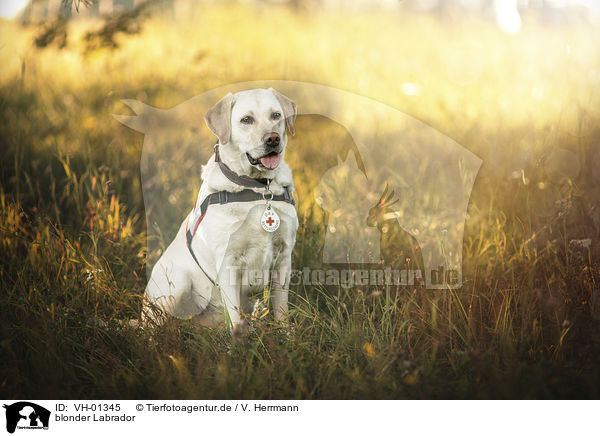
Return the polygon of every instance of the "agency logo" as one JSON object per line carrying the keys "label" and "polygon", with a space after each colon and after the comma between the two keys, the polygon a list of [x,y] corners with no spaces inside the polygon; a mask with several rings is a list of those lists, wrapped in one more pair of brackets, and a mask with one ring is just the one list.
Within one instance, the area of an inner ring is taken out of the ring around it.
{"label": "agency logo", "polygon": [[[323,217],[324,235],[308,236],[313,239],[298,242],[299,252],[310,250],[312,262],[319,255],[324,267],[305,272],[302,264],[302,283],[315,285],[340,282],[343,274],[349,277],[349,283],[397,284],[401,286],[423,285],[431,289],[448,289],[462,287],[462,247],[467,208],[473,185],[482,162],[480,158],[429,125],[383,103],[338,89],[309,83],[282,81],[262,81],[241,83],[208,91],[169,109],[154,108],[136,100],[122,100],[136,115],[113,115],[122,124],[145,134],[141,162],[141,172],[148,231],[147,272],[151,271],[162,250],[177,232],[177,224],[189,212],[199,188],[201,168],[212,151],[214,137],[202,120],[208,109],[224,95],[246,89],[272,87],[295,101],[298,107],[296,136],[287,144],[286,159],[293,171],[298,199],[299,221],[317,223]],[[340,139],[329,127],[336,126],[345,132],[346,145],[340,148]],[[328,120],[324,127],[315,119]]]}
{"label": "agency logo", "polygon": [[10,405],[4,405],[6,417],[6,430],[10,433],[14,433],[16,429],[48,429],[51,412],[45,408],[32,402],[21,401],[23,402],[17,402]]}
{"label": "agency logo", "polygon": [[369,192],[365,192],[365,188],[369,182],[366,176],[359,168],[353,153],[349,151],[345,162],[338,157],[337,165],[326,171],[315,191],[315,198],[317,203],[328,215],[328,220],[323,251],[323,262],[328,263],[360,264],[367,263],[381,263],[380,244],[380,232],[368,219],[370,212],[374,205]]}

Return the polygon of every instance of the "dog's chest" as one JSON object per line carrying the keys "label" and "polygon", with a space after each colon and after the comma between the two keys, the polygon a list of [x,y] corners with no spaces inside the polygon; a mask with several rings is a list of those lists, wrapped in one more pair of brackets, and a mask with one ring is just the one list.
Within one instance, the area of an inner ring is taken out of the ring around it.
{"label": "dog's chest", "polygon": [[280,253],[291,250],[294,246],[296,232],[298,225],[296,212],[293,206],[283,202],[272,202],[272,208],[279,218],[279,227],[273,232],[266,231],[263,227],[264,214],[267,207],[264,202],[255,202],[251,203],[234,203],[222,205],[211,206],[201,226],[203,230],[203,236],[211,246],[222,253],[222,258],[228,258],[237,265],[254,269],[270,269]]}
{"label": "dog's chest", "polygon": [[[292,206],[283,207],[273,204],[268,210],[266,204],[262,203],[249,208],[245,217],[241,216],[237,222],[239,226],[235,234],[235,238],[244,246],[248,247],[247,251],[249,256],[253,249],[259,250],[263,250],[271,255],[275,255],[284,250],[295,240],[295,234],[297,227],[297,220],[295,211]],[[269,228],[269,225],[275,223],[276,220],[280,223],[274,231],[265,231],[265,227]],[[236,245],[232,239],[232,246]],[[294,214],[290,215],[290,209]]]}

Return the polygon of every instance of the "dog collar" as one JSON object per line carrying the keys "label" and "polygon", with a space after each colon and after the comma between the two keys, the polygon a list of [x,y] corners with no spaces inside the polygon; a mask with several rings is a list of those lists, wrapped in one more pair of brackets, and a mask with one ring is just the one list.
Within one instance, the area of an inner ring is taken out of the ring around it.
{"label": "dog collar", "polygon": [[[211,283],[215,286],[219,286],[218,282],[209,275],[199,262],[192,248],[192,241],[199,226],[206,215],[209,206],[215,204],[224,204],[238,202],[250,202],[264,199],[267,203],[267,209],[264,214],[270,213],[267,217],[272,216],[277,217],[276,213],[271,211],[270,203],[273,201],[281,201],[286,202],[294,206],[295,202],[289,187],[283,185],[283,193],[278,195],[273,195],[269,188],[271,179],[256,179],[245,176],[241,176],[236,173],[220,160],[218,150],[218,143],[215,147],[215,160],[219,165],[224,175],[231,181],[240,185],[253,188],[265,188],[265,193],[260,193],[250,189],[245,189],[239,192],[220,191],[207,195],[201,202],[200,191],[193,210],[186,224],[186,245],[193,259],[198,266]],[[266,193],[270,194],[270,198],[266,198]],[[264,229],[268,231],[274,231],[276,227],[272,230]]]}
{"label": "dog collar", "polygon": [[258,179],[243,175],[239,175],[229,168],[225,163],[221,161],[219,154],[218,143],[215,146],[215,161],[219,166],[223,174],[232,182],[245,187],[254,188],[266,188],[270,180],[271,179],[263,178],[258,178]]}

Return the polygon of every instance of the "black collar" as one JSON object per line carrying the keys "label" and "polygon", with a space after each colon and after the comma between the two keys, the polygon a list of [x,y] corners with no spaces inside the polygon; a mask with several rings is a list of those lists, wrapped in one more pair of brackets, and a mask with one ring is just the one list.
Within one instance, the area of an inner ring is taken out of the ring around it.
{"label": "black collar", "polygon": [[222,162],[219,155],[218,144],[215,144],[215,162],[217,162],[223,174],[232,182],[242,186],[253,188],[266,188],[268,185],[271,179],[263,178],[258,179],[243,175],[239,175],[229,168],[226,164]]}

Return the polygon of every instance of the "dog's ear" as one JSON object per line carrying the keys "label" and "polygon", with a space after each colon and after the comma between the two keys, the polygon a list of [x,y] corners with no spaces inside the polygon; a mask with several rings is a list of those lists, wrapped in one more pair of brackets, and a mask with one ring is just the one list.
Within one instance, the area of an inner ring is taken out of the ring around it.
{"label": "dog's ear", "polygon": [[217,136],[221,145],[225,145],[229,142],[231,134],[231,112],[234,100],[233,94],[229,93],[220,100],[210,109],[208,111],[205,116],[205,121],[210,130]]}
{"label": "dog's ear", "polygon": [[287,128],[291,135],[294,135],[294,124],[297,114],[297,107],[296,103],[291,100],[287,97],[272,88],[268,88],[275,96],[281,105],[283,110]]}

